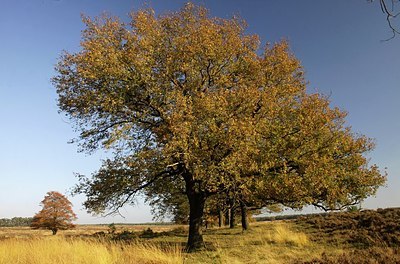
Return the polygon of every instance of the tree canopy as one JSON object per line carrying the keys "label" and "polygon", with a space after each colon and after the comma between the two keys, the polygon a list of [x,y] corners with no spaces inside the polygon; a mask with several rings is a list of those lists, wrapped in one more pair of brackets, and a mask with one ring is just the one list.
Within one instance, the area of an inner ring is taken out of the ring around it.
{"label": "tree canopy", "polygon": [[70,229],[76,226],[71,222],[77,219],[75,214],[72,209],[72,205],[70,201],[63,195],[58,192],[52,191],[48,192],[41,203],[43,209],[36,214],[35,215],[31,223],[31,227],[34,229],[47,229],[52,231],[54,236],[58,230],[65,230]]}
{"label": "tree canopy", "polygon": [[159,186],[172,186],[171,191],[182,190],[186,195],[190,206],[188,251],[202,247],[203,242],[200,228],[205,201],[212,195],[233,190],[267,204],[279,203],[297,208],[310,204],[327,208],[337,208],[357,202],[374,193],[386,180],[375,165],[369,166],[365,153],[373,149],[374,143],[366,136],[354,134],[344,121],[346,113],[336,108],[331,108],[329,100],[321,94],[307,94],[302,65],[289,50],[288,43],[284,41],[271,45],[266,45],[263,52],[259,52],[259,37],[245,33],[246,23],[238,18],[226,19],[209,17],[207,9],[188,3],[178,12],[157,16],[151,8],[131,13],[131,21],[127,25],[114,17],[104,16],[93,19],[83,17],[86,27],[82,34],[81,51],[74,53],[64,53],[56,67],[57,73],[53,80],[59,97],[59,107],[72,121],[79,134],[78,140],[81,151],[91,152],[99,148],[112,149],[115,156],[104,161],[102,167],[90,177],[81,176],[75,192],[87,194],[86,209],[96,213],[106,210],[116,210],[127,203],[133,203],[137,193],[155,197],[166,190]]}

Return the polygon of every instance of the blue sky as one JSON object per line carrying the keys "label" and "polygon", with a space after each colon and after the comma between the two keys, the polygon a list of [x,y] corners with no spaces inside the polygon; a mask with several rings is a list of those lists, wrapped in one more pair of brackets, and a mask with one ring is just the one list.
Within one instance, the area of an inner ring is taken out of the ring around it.
{"label": "blue sky", "polygon": [[[106,12],[128,21],[128,12],[143,7],[144,1],[120,0],[0,0],[0,7],[0,174],[0,217],[31,216],[40,209],[39,204],[46,192],[54,190],[66,193],[76,182],[73,172],[89,174],[99,167],[101,158],[107,155],[100,151],[90,156],[77,152],[77,146],[66,143],[76,135],[67,120],[58,113],[55,90],[50,81],[55,64],[63,49],[71,52],[79,50],[80,33],[83,28],[80,15],[96,16]],[[400,172],[400,142],[399,138],[400,124],[400,75],[398,71],[400,64],[400,36],[386,43],[381,40],[392,36],[377,2],[368,4],[366,0],[339,0],[333,1],[297,0],[232,0],[206,1],[193,1],[206,6],[213,16],[228,17],[239,15],[247,21],[249,33],[257,33],[263,42],[275,42],[284,38],[289,40],[292,49],[305,68],[310,92],[321,92],[330,96],[333,105],[349,111],[348,123],[355,131],[376,139],[377,149],[369,154],[372,162],[383,168],[387,167],[388,177],[387,188],[381,188],[375,198],[370,198],[363,203],[363,207],[371,208],[400,206],[400,181],[398,176]],[[140,203],[138,207],[127,207],[121,211],[125,218],[115,217],[102,218],[89,216],[80,205],[85,197],[70,197],[81,223],[130,222],[148,222],[152,219],[148,207]],[[146,1],[158,13],[177,10],[184,4],[184,0],[168,1]]]}

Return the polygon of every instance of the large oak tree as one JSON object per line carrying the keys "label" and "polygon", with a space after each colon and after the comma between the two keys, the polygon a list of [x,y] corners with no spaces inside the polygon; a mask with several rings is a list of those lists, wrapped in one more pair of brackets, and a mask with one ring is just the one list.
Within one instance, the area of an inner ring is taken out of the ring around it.
{"label": "large oak tree", "polygon": [[260,54],[258,36],[245,34],[245,22],[237,18],[227,19],[209,17],[207,10],[189,3],[181,11],[158,16],[150,9],[133,12],[129,25],[116,18],[105,16],[93,19],[85,18],[86,28],[83,32],[80,52],[66,53],[60,58],[53,81],[57,89],[60,109],[71,119],[80,133],[78,139],[81,149],[90,153],[99,148],[112,149],[116,157],[105,160],[101,168],[90,177],[81,176],[76,191],[87,195],[86,208],[96,214],[105,210],[116,210],[127,203],[133,203],[136,195],[150,193],[154,196],[163,184],[173,186],[171,190],[183,190],[189,201],[189,234],[187,247],[189,251],[203,247],[201,225],[205,201],[212,195],[232,190],[240,190],[242,194],[252,194],[269,204],[278,203],[297,208],[307,204],[333,208],[356,202],[374,193],[385,180],[376,166],[369,166],[364,154],[374,148],[371,139],[355,134],[344,124],[345,113],[329,106],[329,102],[324,96],[306,93],[306,86],[301,65],[289,50],[286,42],[269,45]]}

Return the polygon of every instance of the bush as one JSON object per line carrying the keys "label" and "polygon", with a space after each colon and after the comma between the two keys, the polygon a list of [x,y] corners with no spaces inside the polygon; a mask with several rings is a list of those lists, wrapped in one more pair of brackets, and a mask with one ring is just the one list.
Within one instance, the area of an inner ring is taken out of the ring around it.
{"label": "bush", "polygon": [[125,230],[126,231],[124,231],[120,233],[116,233],[113,235],[113,239],[115,240],[126,241],[133,240],[138,238],[138,235],[136,233]]}
{"label": "bush", "polygon": [[146,228],[148,229],[143,230],[142,234],[138,236],[141,238],[153,238],[158,236],[158,234],[154,232],[151,228]]}

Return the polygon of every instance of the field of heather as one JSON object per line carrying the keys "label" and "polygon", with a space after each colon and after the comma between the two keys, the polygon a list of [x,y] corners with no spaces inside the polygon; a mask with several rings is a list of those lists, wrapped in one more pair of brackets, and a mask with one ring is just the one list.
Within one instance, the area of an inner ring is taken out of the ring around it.
{"label": "field of heather", "polygon": [[400,209],[393,209],[369,210],[360,212],[332,213],[323,215],[305,216],[292,220],[282,220],[252,223],[250,231],[243,232],[239,226],[233,229],[225,228],[212,228],[204,231],[205,250],[189,254],[184,252],[187,230],[187,226],[171,225],[116,225],[115,229],[105,225],[96,225],[78,226],[75,230],[61,231],[55,237],[47,230],[32,230],[28,228],[0,228],[0,264],[17,263],[57,264],[64,263],[184,263],[400,263]]}

